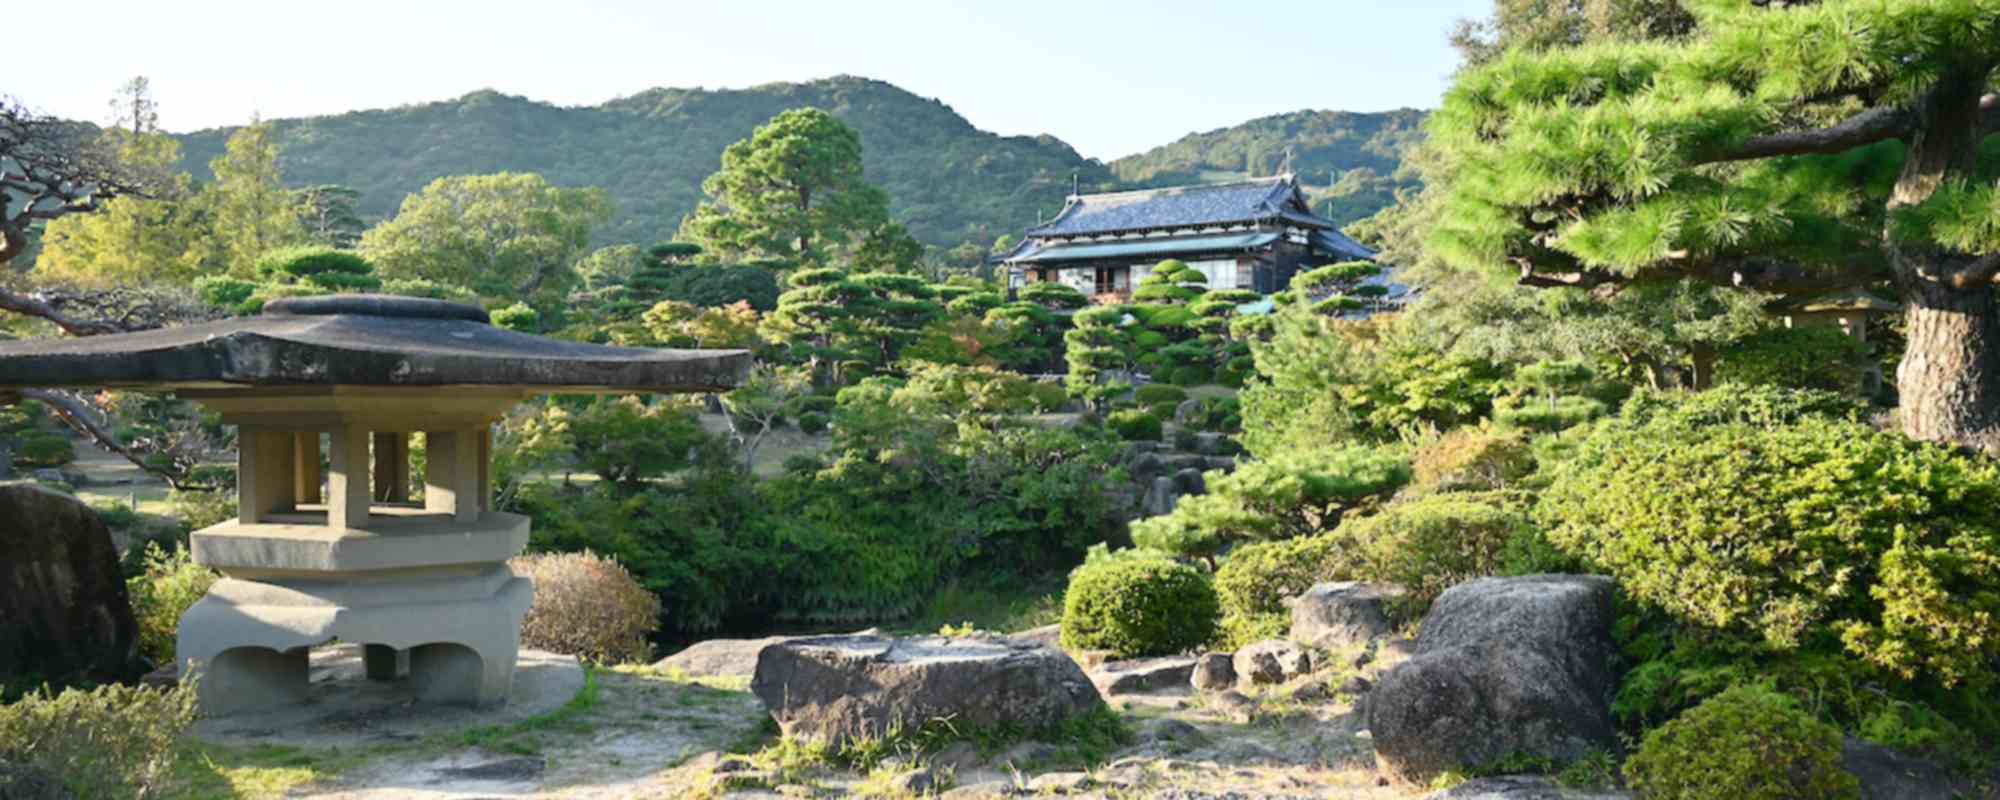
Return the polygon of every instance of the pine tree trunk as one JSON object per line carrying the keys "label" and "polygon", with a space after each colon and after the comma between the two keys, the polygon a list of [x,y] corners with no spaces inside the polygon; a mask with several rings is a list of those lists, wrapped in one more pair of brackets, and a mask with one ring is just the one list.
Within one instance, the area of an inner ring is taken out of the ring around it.
{"label": "pine tree trunk", "polygon": [[[1906,307],[1907,345],[1897,372],[1900,423],[1905,434],[1916,439],[1961,444],[2000,456],[2000,316],[2000,303],[1991,284],[1955,286],[1951,278],[1965,268],[1970,259],[1923,243],[1904,243],[1885,233],[1886,249]],[[1979,144],[1984,136],[1980,108],[1991,67],[1985,65],[1947,70],[1916,102],[1918,124],[1908,143],[1906,159],[1889,201],[1889,211],[1926,202],[1946,182],[1975,175]]]}
{"label": "pine tree trunk", "polygon": [[1992,289],[1952,290],[1934,283],[1917,282],[1906,288],[1907,348],[1897,371],[1901,427],[1912,438],[1963,444],[2000,456],[2000,304]]}

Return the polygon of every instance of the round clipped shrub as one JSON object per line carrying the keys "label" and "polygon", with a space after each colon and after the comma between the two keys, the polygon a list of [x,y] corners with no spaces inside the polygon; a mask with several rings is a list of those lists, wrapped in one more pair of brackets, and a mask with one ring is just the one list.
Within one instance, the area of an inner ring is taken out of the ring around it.
{"label": "round clipped shrub", "polygon": [[1119,658],[1178,654],[1207,644],[1213,639],[1219,614],[1218,599],[1207,575],[1197,568],[1159,556],[1120,556],[1090,561],[1073,571],[1065,595],[1060,637],[1064,647],[1075,650],[1104,650]]}
{"label": "round clipped shrub", "polygon": [[1631,597],[1688,624],[1767,653],[1842,653],[1905,679],[1921,678],[1945,686],[1990,683],[2000,651],[2000,574],[1991,555],[2000,551],[2000,466],[1983,458],[1850,422],[1808,415],[1788,424],[1709,423],[1699,415],[1652,408],[1643,424],[1620,418],[1603,424],[1557,469],[1537,508],[1553,545],[1610,573]]}
{"label": "round clipped shrub", "polygon": [[1128,441],[1160,441],[1163,435],[1164,426],[1160,418],[1148,411],[1132,409],[1113,412],[1106,422],[1120,437]]}
{"label": "round clipped shrub", "polygon": [[539,327],[540,315],[538,311],[524,303],[517,302],[512,305],[492,310],[489,315],[492,324],[497,327],[518,332],[533,332]]}
{"label": "round clipped shrub", "polygon": [[803,433],[812,434],[817,434],[826,430],[828,426],[828,420],[825,414],[817,412],[805,412],[798,417],[797,422],[798,429]]}
{"label": "round clipped shrub", "polygon": [[1842,768],[1840,731],[1797,709],[1788,697],[1765,687],[1739,686],[1716,695],[1648,734],[1623,768],[1630,787],[1647,800],[1706,800],[1725,797],[1734,800],[1839,800],[1861,796],[1857,779]]}
{"label": "round clipped shrub", "polygon": [[1069,402],[1068,392],[1061,384],[1037,382],[1030,385],[1029,391],[1034,403],[1036,410],[1043,412],[1056,412],[1062,410]]}
{"label": "round clipped shrub", "polygon": [[[1236,647],[1267,639],[1283,637],[1289,625],[1289,614],[1283,600],[1304,594],[1314,584],[1327,581],[1352,579],[1359,566],[1355,554],[1332,534],[1319,535],[1241,545],[1231,550],[1215,572],[1214,583],[1222,611],[1223,646]],[[1199,496],[1187,498],[1182,502],[1198,500]]]}
{"label": "round clipped shrub", "polygon": [[1176,403],[1184,401],[1187,397],[1186,391],[1180,387],[1155,383],[1139,386],[1134,391],[1134,398],[1139,404],[1149,406],[1165,402]]}
{"label": "round clipped shrub", "polygon": [[1213,372],[1209,368],[1200,366],[1183,366],[1173,370],[1170,381],[1177,386],[1190,387],[1203,385],[1213,381]]}
{"label": "round clipped shrub", "polygon": [[647,637],[659,628],[661,605],[658,597],[642,588],[625,568],[612,559],[587,551],[575,553],[538,553],[515,558],[509,562],[516,572],[533,579],[535,587],[534,599],[520,626],[523,646],[581,657],[599,663],[630,663],[650,660],[653,651]]}
{"label": "round clipped shrub", "polygon": [[67,437],[44,431],[32,431],[22,436],[18,447],[12,456],[15,465],[27,467],[57,467],[74,461],[76,456],[73,446]]}

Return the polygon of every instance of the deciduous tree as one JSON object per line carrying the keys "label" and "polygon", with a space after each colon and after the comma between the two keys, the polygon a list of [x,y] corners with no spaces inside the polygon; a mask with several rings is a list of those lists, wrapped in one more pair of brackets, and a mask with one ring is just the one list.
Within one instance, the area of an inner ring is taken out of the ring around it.
{"label": "deciduous tree", "polygon": [[555,187],[533,172],[441,177],[404,201],[396,216],[363,234],[361,248],[388,278],[418,278],[465,286],[487,296],[524,298],[543,290],[560,293],[576,281],[573,265],[588,246],[591,229],[609,218],[612,204],[603,189]]}

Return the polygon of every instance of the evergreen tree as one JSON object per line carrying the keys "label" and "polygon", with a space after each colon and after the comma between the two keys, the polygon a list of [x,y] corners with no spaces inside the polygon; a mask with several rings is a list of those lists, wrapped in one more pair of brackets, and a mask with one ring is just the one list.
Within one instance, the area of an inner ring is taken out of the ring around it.
{"label": "evergreen tree", "polygon": [[1465,267],[1506,268],[1531,286],[1609,287],[1636,282],[1689,281],[1790,294],[1892,281],[1905,300],[1908,344],[1898,376],[1903,431],[1914,437],[2000,450],[2000,311],[2000,226],[1993,225],[2000,162],[1983,143],[2000,125],[2000,98],[1988,92],[2000,55],[2000,1],[1882,3],[1852,0],[1781,4],[1708,1],[1688,4],[1699,24],[1690,37],[1665,43],[1607,43],[1543,52],[1516,50],[1461,75],[1429,127],[1443,154],[1441,214],[1426,243],[1443,258]]}
{"label": "evergreen tree", "polygon": [[826,264],[828,255],[857,241],[868,244],[871,264],[893,263],[903,251],[906,234],[888,222],[888,196],[863,178],[862,145],[855,131],[827,112],[812,107],[785,111],[756,129],[750,138],[732,144],[723,152],[721,169],[702,183],[708,197],[683,224],[683,236],[715,252],[792,259],[808,264]]}

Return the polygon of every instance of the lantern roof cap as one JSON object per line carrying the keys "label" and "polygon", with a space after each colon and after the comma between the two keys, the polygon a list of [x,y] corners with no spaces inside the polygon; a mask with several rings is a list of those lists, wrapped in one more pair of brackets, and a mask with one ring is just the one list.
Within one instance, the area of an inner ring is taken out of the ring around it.
{"label": "lantern roof cap", "polygon": [[751,368],[751,355],[744,350],[687,350],[620,347],[553,339],[494,327],[477,306],[417,298],[353,294],[273,300],[260,315],[130,333],[0,343],[0,388],[51,387],[97,387],[159,390],[329,386],[425,388],[463,386],[520,388],[525,393],[657,392],[670,393],[726,391],[741,382]]}

